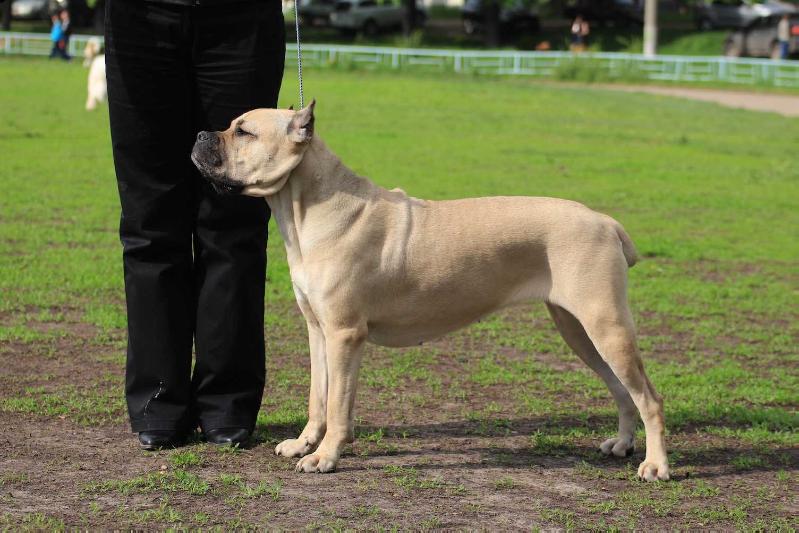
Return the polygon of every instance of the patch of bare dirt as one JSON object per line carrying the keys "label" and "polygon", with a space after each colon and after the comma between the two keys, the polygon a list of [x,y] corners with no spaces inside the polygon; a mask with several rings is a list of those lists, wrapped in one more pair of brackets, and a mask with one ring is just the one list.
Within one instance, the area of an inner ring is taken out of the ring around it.
{"label": "patch of bare dirt", "polygon": [[[0,411],[0,525],[20,525],[38,512],[74,527],[111,528],[151,528],[178,525],[202,527],[341,528],[374,529],[378,527],[512,530],[551,527],[576,529],[617,527],[645,529],[770,527],[794,523],[799,489],[799,450],[777,445],[750,445],[733,438],[703,434],[686,427],[668,437],[675,465],[673,482],[650,485],[634,481],[634,470],[643,457],[641,450],[626,459],[605,459],[595,449],[604,434],[595,432],[615,423],[614,417],[585,414],[611,405],[608,394],[594,397],[558,384],[558,390],[526,391],[516,382],[481,385],[467,378],[475,359],[492,349],[502,359],[520,363],[531,360],[568,376],[583,365],[565,350],[530,354],[512,347],[498,347],[491,331],[461,333],[425,347],[432,355],[425,360],[430,376],[439,378],[440,387],[422,377],[400,380],[397,386],[364,385],[358,399],[359,439],[348,450],[337,473],[326,475],[295,474],[293,460],[273,456],[273,446],[283,438],[295,436],[295,427],[260,426],[255,444],[237,452],[223,452],[199,441],[179,450],[197,455],[199,461],[183,466],[175,462],[175,451],[142,452],[126,424],[105,422],[88,427],[54,417]],[[92,386],[103,373],[121,376],[121,348],[94,343],[94,332],[76,327],[75,332],[44,343],[0,343],[0,398],[19,394],[26,383]],[[300,321],[271,336],[267,395],[290,394],[304,404],[307,389],[302,374],[307,372],[304,332]],[[519,415],[518,392],[569,407],[533,415]],[[557,335],[545,316],[508,312],[511,327],[548,328]],[[369,348],[371,369],[389,372],[399,352]],[[275,376],[281,373],[296,377],[295,383],[276,393]],[[288,307],[285,314],[300,320]]]}
{"label": "patch of bare dirt", "polygon": [[[780,483],[774,474],[780,465],[739,472],[729,462],[742,451],[715,440],[708,447],[682,459],[691,468],[678,467],[675,481],[655,489],[628,479],[641,454],[625,460],[600,459],[591,445],[566,451],[533,449],[528,438],[522,435],[485,437],[474,435],[468,425],[453,423],[388,428],[388,436],[410,431],[414,438],[386,437],[384,443],[396,448],[387,454],[374,445],[357,444],[343,460],[339,472],[327,475],[294,474],[292,461],[272,455],[272,441],[234,453],[222,453],[201,443],[184,448],[202,457],[202,464],[187,469],[209,486],[204,494],[190,494],[183,490],[96,490],[97,484],[149,475],[169,479],[178,469],[169,459],[171,452],[150,453],[139,451],[134,439],[123,426],[80,428],[64,421],[31,421],[22,416],[0,413],[0,424],[4,429],[0,459],[0,477],[25,472],[27,479],[0,487],[2,508],[13,517],[38,512],[61,519],[67,526],[95,528],[161,526],[174,522],[163,517],[141,523],[142,513],[158,511],[166,500],[184,524],[198,524],[197,512],[207,516],[203,525],[256,525],[289,529],[341,526],[370,529],[380,525],[411,529],[426,527],[504,530],[566,525],[563,513],[573,513],[572,524],[633,523],[648,529],[697,526],[702,523],[692,518],[693,500],[669,494],[695,490],[698,480],[715,488],[711,504],[721,508],[732,507],[737,500],[746,500],[746,521],[791,519],[791,509],[796,509],[797,463],[796,449],[782,452],[794,454],[785,468],[792,480]],[[223,475],[239,477],[245,486],[254,487],[263,482],[280,486],[275,496],[243,497],[220,481]],[[633,498],[641,492],[653,495],[627,509],[622,503],[604,513],[591,512],[592,505]],[[679,438],[682,450],[696,445],[688,435]],[[734,525],[733,519],[715,519],[716,528]],[[769,508],[754,504],[757,494],[768,498]],[[667,508],[663,517],[655,507],[661,498]]]}

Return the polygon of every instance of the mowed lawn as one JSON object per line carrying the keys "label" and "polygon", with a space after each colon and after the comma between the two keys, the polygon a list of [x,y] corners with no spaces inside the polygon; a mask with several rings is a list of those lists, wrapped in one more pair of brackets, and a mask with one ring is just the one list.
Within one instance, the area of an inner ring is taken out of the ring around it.
{"label": "mowed lawn", "polygon": [[[118,225],[119,205],[109,143],[107,108],[89,114],[83,110],[87,71],[79,66],[39,60],[0,60],[0,529],[74,527],[261,527],[283,529],[606,529],[695,528],[789,530],[797,528],[799,481],[799,293],[799,121],[664,97],[538,84],[525,80],[314,70],[306,72],[305,95],[317,97],[317,132],[353,169],[388,187],[401,187],[411,195],[436,199],[500,194],[556,196],[578,200],[623,222],[644,259],[630,271],[630,294],[647,371],[664,398],[673,481],[645,485],[634,478],[643,454],[643,430],[639,430],[637,452],[627,459],[604,459],[597,444],[615,431],[616,410],[604,385],[564,346],[542,305],[510,309],[432,344],[405,350],[367,348],[357,405],[358,437],[333,475],[295,475],[293,461],[273,456],[273,445],[302,428],[309,380],[304,323],[293,302],[284,253],[276,227],[270,232],[266,335],[268,342],[268,385],[253,447],[219,450],[199,441],[179,450],[144,453],[127,427],[123,396],[125,321]],[[288,68],[280,105],[296,104],[296,81]]]}

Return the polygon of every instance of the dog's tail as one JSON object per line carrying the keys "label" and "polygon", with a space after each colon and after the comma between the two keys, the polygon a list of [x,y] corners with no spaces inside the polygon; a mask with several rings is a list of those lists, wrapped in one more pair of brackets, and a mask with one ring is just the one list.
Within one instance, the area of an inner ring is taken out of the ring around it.
{"label": "dog's tail", "polygon": [[621,224],[614,220],[616,232],[621,243],[623,253],[625,257],[628,267],[631,267],[635,265],[638,259],[638,255],[635,247],[631,239],[624,229]]}

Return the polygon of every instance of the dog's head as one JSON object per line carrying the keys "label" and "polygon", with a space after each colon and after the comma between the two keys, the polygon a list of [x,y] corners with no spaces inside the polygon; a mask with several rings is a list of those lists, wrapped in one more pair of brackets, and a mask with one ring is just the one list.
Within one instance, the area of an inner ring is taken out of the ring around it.
{"label": "dog's head", "polygon": [[84,66],[90,65],[92,61],[95,57],[101,53],[102,47],[101,40],[97,37],[92,37],[88,39],[83,53],[84,57]]}
{"label": "dog's head", "polygon": [[300,111],[269,109],[256,109],[234,119],[227,130],[218,132],[199,131],[191,156],[202,176],[211,182],[217,192],[262,197],[273,195],[283,187],[290,173],[300,162],[313,136],[315,100]]}

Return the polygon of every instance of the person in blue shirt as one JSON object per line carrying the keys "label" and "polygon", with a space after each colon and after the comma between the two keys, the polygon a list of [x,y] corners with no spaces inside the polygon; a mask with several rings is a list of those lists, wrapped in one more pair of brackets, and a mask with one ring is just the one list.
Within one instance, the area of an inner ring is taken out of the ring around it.
{"label": "person in blue shirt", "polygon": [[54,14],[51,16],[52,26],[50,36],[52,47],[49,58],[60,57],[65,60],[69,60],[71,56],[67,55],[65,36],[60,14]]}
{"label": "person in blue shirt", "polygon": [[54,14],[51,16],[52,26],[50,33],[50,38],[52,43],[52,47],[50,55],[50,59],[54,57],[58,54],[58,44],[62,37],[63,31],[62,33],[61,23],[58,15]]}

